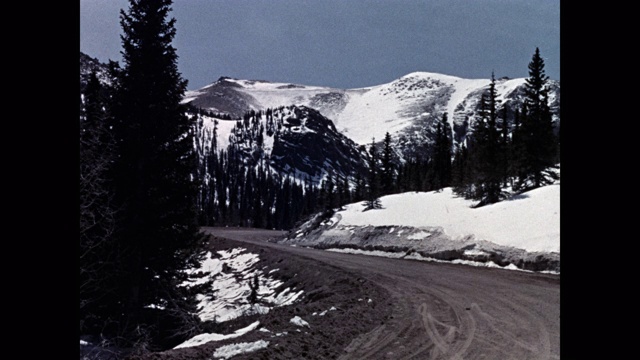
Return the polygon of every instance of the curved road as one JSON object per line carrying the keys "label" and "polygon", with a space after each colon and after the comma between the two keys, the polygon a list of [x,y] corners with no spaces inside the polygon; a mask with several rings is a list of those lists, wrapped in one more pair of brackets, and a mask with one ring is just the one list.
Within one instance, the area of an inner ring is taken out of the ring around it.
{"label": "curved road", "polygon": [[389,291],[393,305],[392,318],[372,331],[353,340],[341,359],[560,359],[560,276],[458,265],[393,259],[370,256],[337,253],[278,244],[265,241],[282,236],[283,232],[263,230],[223,228],[203,228],[206,232],[217,236],[276,249],[293,255],[311,258],[343,269],[353,274],[367,279]]}

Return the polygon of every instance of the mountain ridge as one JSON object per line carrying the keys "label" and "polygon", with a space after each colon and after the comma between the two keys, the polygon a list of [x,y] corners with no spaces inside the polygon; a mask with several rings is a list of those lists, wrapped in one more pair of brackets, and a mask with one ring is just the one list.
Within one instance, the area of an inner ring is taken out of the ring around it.
{"label": "mountain ridge", "polygon": [[[473,128],[474,118],[478,115],[480,97],[489,87],[491,79],[468,79],[438,73],[418,71],[410,73],[388,83],[361,88],[347,89],[257,80],[243,80],[224,76],[204,87],[186,92],[184,102],[201,109],[223,113],[238,117],[250,110],[258,111],[280,106],[303,105],[315,109],[334,122],[339,131],[361,145],[369,143],[375,138],[380,141],[388,131],[397,144],[432,143],[430,133],[435,130],[434,125],[447,112],[449,122],[454,132],[455,143],[462,143]],[[501,78],[495,81],[499,101],[508,107],[508,122],[512,125],[515,110],[522,103],[526,78]],[[560,81],[548,80],[550,105],[557,128],[560,121]]]}

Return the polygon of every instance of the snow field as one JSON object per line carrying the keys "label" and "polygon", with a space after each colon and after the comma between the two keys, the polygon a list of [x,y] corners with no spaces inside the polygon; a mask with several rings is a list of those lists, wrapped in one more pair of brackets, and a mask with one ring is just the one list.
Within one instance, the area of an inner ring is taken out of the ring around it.
{"label": "snow field", "polygon": [[[488,241],[499,245],[512,247],[532,252],[560,252],[560,184],[542,187],[516,196],[512,199],[474,209],[470,207],[475,203],[454,195],[451,188],[446,188],[439,192],[406,193],[385,196],[380,198],[383,209],[363,212],[364,207],[361,202],[346,205],[345,210],[337,212],[327,224],[336,224],[344,226],[409,226],[418,228],[423,227],[441,227],[447,235],[454,239],[463,239],[471,236],[475,239]],[[421,240],[429,238],[427,232],[411,235],[407,239]]]}

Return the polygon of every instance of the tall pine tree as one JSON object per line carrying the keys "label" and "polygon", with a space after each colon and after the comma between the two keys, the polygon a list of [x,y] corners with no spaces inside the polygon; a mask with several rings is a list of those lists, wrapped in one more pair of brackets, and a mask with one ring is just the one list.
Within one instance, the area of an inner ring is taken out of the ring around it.
{"label": "tall pine tree", "polygon": [[545,73],[544,62],[537,47],[528,67],[530,73],[525,84],[525,97],[522,114],[521,124],[518,136],[522,149],[518,162],[519,166],[519,180],[517,184],[518,189],[536,188],[553,181],[546,176],[546,170],[553,165],[557,159],[558,142],[553,130],[552,117],[548,103],[548,77]]}
{"label": "tall pine tree", "polygon": [[384,195],[394,193],[394,175],[393,152],[391,142],[391,135],[387,131],[384,138],[381,162],[382,167],[381,172],[382,191]]}
{"label": "tall pine tree", "polygon": [[117,283],[115,276],[117,252],[112,240],[112,235],[115,228],[116,208],[113,203],[113,198],[110,180],[108,176],[111,164],[115,158],[113,138],[107,127],[109,114],[109,90],[102,86],[94,71],[90,76],[81,103],[79,155],[79,191],[80,205],[79,228],[80,232],[79,251],[79,264],[80,330],[82,334],[98,332],[104,325],[104,320],[110,316],[116,298],[110,297]]}
{"label": "tall pine tree", "polygon": [[365,210],[376,209],[381,208],[380,198],[379,200],[380,192],[380,182],[379,175],[380,171],[378,163],[379,159],[377,148],[375,143],[375,139],[373,139],[367,154],[367,163],[369,168],[368,170],[367,193],[364,205],[365,205]]}
{"label": "tall pine tree", "polygon": [[442,117],[441,122],[437,123],[436,136],[433,153],[432,178],[433,176],[432,184],[434,189],[440,189],[451,185],[451,173],[452,169],[451,165],[452,157],[452,136],[451,127],[448,121],[448,114],[445,112]]}
{"label": "tall pine tree", "polygon": [[473,187],[471,194],[471,198],[479,201],[478,206],[494,203],[500,201],[502,174],[500,170],[500,134],[497,127],[497,94],[494,74],[492,73],[491,80],[488,91],[482,95],[480,116],[476,123],[476,127],[472,136],[473,140],[470,149],[474,167],[472,183]]}
{"label": "tall pine tree", "polygon": [[175,18],[168,19],[172,0],[130,0],[128,11],[121,10],[123,67],[118,80],[115,96],[113,129],[117,140],[118,157],[115,162],[113,174],[116,198],[120,211],[117,239],[123,250],[120,258],[121,272],[119,295],[122,301],[120,332],[128,334],[133,339],[147,336],[163,342],[160,346],[166,346],[172,341],[171,336],[181,330],[195,329],[193,317],[189,315],[195,308],[194,298],[180,284],[186,275],[183,270],[198,263],[203,239],[198,230],[196,205],[197,185],[193,179],[197,166],[193,142],[194,123],[185,114],[185,108],[180,104],[187,84],[178,71],[176,50],[171,44],[175,34]]}

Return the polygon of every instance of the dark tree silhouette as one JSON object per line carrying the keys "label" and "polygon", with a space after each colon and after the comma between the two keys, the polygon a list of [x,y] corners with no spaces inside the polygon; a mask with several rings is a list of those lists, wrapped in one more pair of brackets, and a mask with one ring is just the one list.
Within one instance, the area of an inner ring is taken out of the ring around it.
{"label": "dark tree silhouette", "polygon": [[379,163],[379,157],[375,141],[375,139],[373,139],[367,154],[367,162],[369,169],[367,187],[367,194],[364,205],[365,205],[365,210],[377,209],[381,208],[381,203],[379,198],[380,194],[379,173],[380,171],[378,161]]}
{"label": "dark tree silhouette", "polygon": [[394,172],[393,155],[393,151],[391,143],[391,137],[388,131],[384,138],[382,155],[381,162],[382,167],[381,172],[381,178],[382,188],[383,194],[390,194],[394,192]]}
{"label": "dark tree silhouette", "polygon": [[99,331],[110,314],[114,300],[110,296],[115,288],[117,250],[112,241],[112,236],[115,229],[115,219],[117,212],[113,199],[110,179],[108,175],[111,164],[115,157],[113,138],[107,127],[109,112],[109,90],[102,86],[94,71],[89,77],[80,109],[79,174],[79,191],[80,205],[79,228],[79,283],[80,329],[81,333],[93,333]]}
{"label": "dark tree silhouette", "polygon": [[433,174],[433,179],[432,184],[434,189],[440,189],[444,187],[450,186],[451,182],[452,141],[452,136],[451,127],[448,121],[447,113],[445,112],[442,117],[441,121],[437,125],[432,168]]}
{"label": "dark tree silhouette", "polygon": [[525,90],[525,97],[521,119],[521,124],[518,134],[521,151],[517,160],[519,176],[517,183],[517,188],[523,190],[542,186],[551,183],[553,179],[545,175],[548,168],[554,166],[557,160],[558,140],[553,131],[552,115],[548,103],[548,77],[545,73],[544,66],[544,61],[541,56],[537,47],[528,67],[530,76],[526,79]]}
{"label": "dark tree silhouette", "polygon": [[115,199],[120,210],[116,238],[122,250],[119,258],[122,274],[119,280],[120,311],[117,331],[127,335],[131,341],[149,338],[149,346],[169,346],[197,329],[197,320],[189,314],[195,312],[195,300],[185,287],[178,286],[187,276],[182,270],[197,265],[202,254],[203,237],[198,231],[196,201],[198,185],[194,180],[197,166],[194,147],[194,121],[185,115],[186,108],[180,104],[187,84],[178,71],[176,50],[171,44],[175,34],[175,18],[168,19],[172,0],[131,0],[128,11],[121,10],[123,68],[119,75],[115,94],[113,131],[116,137],[118,158],[114,161],[113,172]]}

